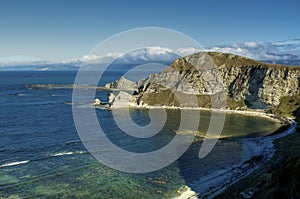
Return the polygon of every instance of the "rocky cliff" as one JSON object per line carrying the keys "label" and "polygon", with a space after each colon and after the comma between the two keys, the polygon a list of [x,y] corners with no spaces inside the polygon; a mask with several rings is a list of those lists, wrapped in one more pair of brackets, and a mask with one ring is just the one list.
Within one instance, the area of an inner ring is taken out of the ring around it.
{"label": "rocky cliff", "polygon": [[115,81],[111,83],[107,83],[104,87],[108,89],[125,90],[133,90],[137,89],[137,85],[136,83],[131,81],[127,79],[126,79],[123,75],[120,79]]}
{"label": "rocky cliff", "polygon": [[[285,66],[269,64],[230,54],[210,52],[208,53],[198,53],[175,60],[171,65],[158,74],[154,74],[143,80],[137,81],[138,88],[132,97],[137,105],[150,105],[187,106],[192,107],[197,106],[208,107],[212,106],[211,96],[218,96],[220,103],[223,99],[221,93],[226,93],[227,108],[240,108],[244,107],[256,109],[266,109],[279,105],[281,97],[295,96],[300,94],[300,67]],[[197,96],[198,105],[194,101],[190,102],[191,96]],[[177,99],[182,98],[181,102]],[[181,103],[185,100],[185,104]]]}

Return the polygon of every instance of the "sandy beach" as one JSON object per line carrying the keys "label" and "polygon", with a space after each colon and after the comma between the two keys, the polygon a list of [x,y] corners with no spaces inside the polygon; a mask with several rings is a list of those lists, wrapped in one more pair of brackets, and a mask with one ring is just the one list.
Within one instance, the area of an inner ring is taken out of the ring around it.
{"label": "sandy beach", "polygon": [[164,106],[166,105],[160,106],[142,105],[138,105],[134,103],[126,103],[128,104],[124,104],[117,106],[112,106],[108,108],[113,109],[131,108],[144,109],[171,109],[178,110],[176,109],[183,110],[195,110],[210,111],[223,113],[230,114],[237,114],[251,116],[260,117],[268,119],[279,122],[283,124],[289,124],[293,123],[293,119],[291,118],[281,116],[277,116],[273,114],[267,113],[261,110],[242,110],[222,109],[209,108],[197,107],[186,107],[168,106]]}

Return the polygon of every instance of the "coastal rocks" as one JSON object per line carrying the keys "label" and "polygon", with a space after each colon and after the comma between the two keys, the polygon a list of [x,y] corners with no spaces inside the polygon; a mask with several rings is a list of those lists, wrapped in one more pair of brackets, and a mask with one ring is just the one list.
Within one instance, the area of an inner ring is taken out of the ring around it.
{"label": "coastal rocks", "polygon": [[137,89],[137,84],[134,82],[129,80],[122,76],[120,79],[115,81],[111,83],[106,84],[104,87],[108,89],[126,90],[133,90]]}
{"label": "coastal rocks", "polygon": [[134,105],[136,100],[132,95],[124,91],[119,91],[118,93],[114,94],[115,93],[110,93],[108,97],[109,103],[111,108],[123,108],[127,107],[131,105]]}
{"label": "coastal rocks", "polygon": [[97,97],[94,101],[94,105],[96,106],[100,106],[101,104],[101,102]]}
{"label": "coastal rocks", "polygon": [[131,93],[138,88],[136,83],[129,80],[122,76],[120,79],[113,82],[105,85],[105,88],[113,90],[118,90],[115,92],[110,92],[108,96],[108,104],[109,104],[111,108],[120,108],[127,107],[131,105],[135,105],[136,103],[136,99]]}

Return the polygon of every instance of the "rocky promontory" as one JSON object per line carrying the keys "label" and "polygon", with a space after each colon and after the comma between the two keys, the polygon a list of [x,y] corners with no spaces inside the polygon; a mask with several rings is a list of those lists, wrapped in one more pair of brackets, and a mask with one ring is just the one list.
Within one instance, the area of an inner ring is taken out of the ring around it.
{"label": "rocky promontory", "polygon": [[[180,106],[191,107],[204,107],[208,108],[212,107],[211,96],[218,96],[221,103],[223,99],[225,95],[226,99],[226,107],[220,107],[218,108],[239,109],[256,109],[265,110],[274,108],[280,104],[282,98],[294,98],[300,94],[300,67],[278,65],[270,64],[253,60],[243,57],[231,54],[212,52],[202,52],[180,58],[176,60],[168,67],[158,74],[151,74],[145,79],[140,80],[136,83],[127,80],[123,77],[119,80],[113,83],[105,85],[108,88],[117,88],[121,90],[135,90],[130,95],[130,105],[133,106],[171,106],[176,107]],[[192,96],[196,96],[198,104],[189,100]],[[185,104],[179,103],[178,97],[183,99]],[[118,103],[117,98],[113,102]],[[226,94],[223,96],[219,94],[224,93]],[[119,95],[115,93],[115,98]],[[118,97],[122,100],[122,95]]]}

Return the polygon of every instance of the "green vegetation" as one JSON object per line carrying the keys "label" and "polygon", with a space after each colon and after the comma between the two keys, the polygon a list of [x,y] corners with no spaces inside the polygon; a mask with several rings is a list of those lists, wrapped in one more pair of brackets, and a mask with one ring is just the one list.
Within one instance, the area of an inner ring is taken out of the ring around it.
{"label": "green vegetation", "polygon": [[224,64],[227,66],[232,66],[230,67],[239,66],[254,66],[271,65],[263,62],[255,61],[255,60],[240,56],[232,54],[225,53],[211,52],[207,53],[210,55],[214,62],[218,67],[223,65]]}
{"label": "green vegetation", "polygon": [[276,115],[280,115],[294,118],[298,121],[300,121],[300,95],[295,95],[297,96],[290,96],[284,97],[280,99],[280,104],[268,111],[271,113]]}
{"label": "green vegetation", "polygon": [[[271,67],[286,68],[299,70],[300,68],[296,66],[287,66],[276,64],[271,64],[264,62],[257,61],[255,60],[240,56],[228,53],[210,52],[203,52],[207,54],[204,55],[209,55],[217,67],[220,67],[224,65],[227,67],[239,67],[243,66],[260,67]],[[184,57],[178,59],[171,64],[170,67],[177,70],[182,71],[193,70],[195,69],[193,65],[191,65]],[[196,53],[195,56],[200,53]],[[190,57],[192,56],[194,55],[190,55]],[[204,64],[203,67],[205,67]]]}
{"label": "green vegetation", "polygon": [[[155,92],[145,93],[140,97],[139,102],[139,103],[143,101],[149,105],[158,106],[174,106],[179,107],[180,105],[178,98],[180,98],[182,102],[185,102],[184,106],[187,107],[195,107],[212,108],[212,104],[211,103],[212,97],[209,95],[199,95],[195,96],[197,97],[198,104],[193,104],[194,100],[190,100],[194,97],[194,95],[184,94],[180,92],[173,91],[169,89],[165,89],[160,87],[161,86],[157,86],[156,89],[160,92]],[[231,98],[227,96],[226,102],[223,103],[226,104],[226,108],[233,109],[244,109],[246,106],[244,102],[242,101],[236,101]],[[219,105],[222,109],[223,105],[223,104]]]}
{"label": "green vegetation", "polygon": [[210,52],[208,52],[208,53],[213,60],[217,67],[219,67],[225,64],[225,66],[235,67],[236,66],[242,66],[261,67],[276,67],[285,68],[287,67],[297,69],[299,70],[300,68],[299,67],[291,66],[286,66],[275,64],[271,64],[263,62],[258,61],[244,57],[228,53]]}
{"label": "green vegetation", "polygon": [[[205,52],[204,56],[207,55],[211,58],[215,66],[219,67],[224,65],[227,67],[245,66],[258,67],[276,67],[281,66],[279,67],[284,67],[284,66],[262,62],[261,62],[244,57],[232,54],[227,53],[209,52]],[[169,70],[171,68],[179,71],[186,72],[190,72],[195,70],[195,68],[192,64],[187,61],[185,57],[175,60],[170,66],[170,68],[166,68],[165,71]],[[206,69],[210,67],[205,65],[210,63],[209,62],[208,60],[206,63],[205,61],[201,68]],[[190,56],[190,57],[197,56],[196,54]],[[209,59],[208,56],[207,59]]]}

